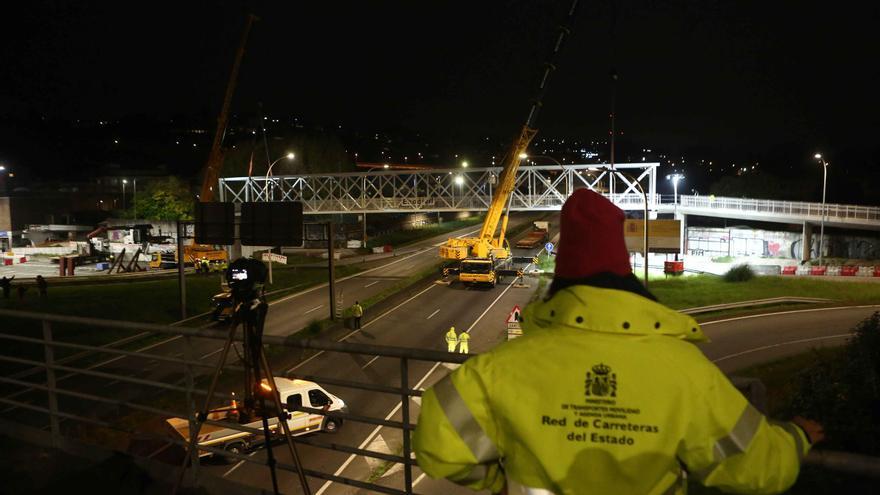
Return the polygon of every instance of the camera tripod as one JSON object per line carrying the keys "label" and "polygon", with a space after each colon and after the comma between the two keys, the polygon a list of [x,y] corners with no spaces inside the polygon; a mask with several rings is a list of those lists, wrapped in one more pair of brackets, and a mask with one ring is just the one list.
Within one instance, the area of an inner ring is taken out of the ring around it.
{"label": "camera tripod", "polygon": [[[287,421],[291,414],[283,409],[280,395],[274,381],[274,376],[262,344],[263,327],[268,310],[268,306],[260,290],[250,286],[243,290],[239,290],[231,284],[233,291],[235,312],[218,362],[214,370],[203,408],[197,413],[195,424],[190,429],[190,436],[186,452],[172,495],[176,493],[183,481],[186,469],[198,454],[197,440],[201,428],[211,411],[210,406],[216,391],[218,380],[234,342],[238,327],[242,329],[243,354],[240,356],[245,372],[243,412],[239,424],[246,424],[256,411],[261,418],[263,432],[267,453],[267,464],[270,470],[274,494],[279,494],[275,459],[272,447],[272,433],[269,427],[269,412],[277,419],[278,429],[282,431],[293,460],[302,489],[306,495],[310,495],[310,489],[304,474],[301,461]],[[272,411],[268,410],[266,405],[267,393],[271,393],[270,399],[274,406]]]}

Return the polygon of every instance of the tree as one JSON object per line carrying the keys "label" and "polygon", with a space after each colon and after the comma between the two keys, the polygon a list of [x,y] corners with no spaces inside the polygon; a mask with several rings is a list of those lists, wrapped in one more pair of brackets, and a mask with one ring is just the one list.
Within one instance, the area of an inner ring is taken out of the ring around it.
{"label": "tree", "polygon": [[139,194],[134,208],[125,212],[126,218],[133,218],[135,209],[138,217],[149,220],[192,220],[194,198],[188,185],[176,177],[172,176],[167,178],[152,182],[147,188],[144,194]]}

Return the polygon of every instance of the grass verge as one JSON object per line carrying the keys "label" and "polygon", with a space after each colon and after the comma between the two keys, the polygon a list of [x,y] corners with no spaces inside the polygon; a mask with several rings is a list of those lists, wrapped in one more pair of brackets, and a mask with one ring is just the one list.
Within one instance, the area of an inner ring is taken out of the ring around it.
{"label": "grass verge", "polygon": [[369,248],[381,246],[389,244],[398,247],[425,239],[443,234],[466,227],[473,226],[483,221],[483,216],[479,215],[462,220],[444,222],[440,224],[433,224],[423,227],[405,230],[398,230],[384,233],[368,239],[367,244]]}

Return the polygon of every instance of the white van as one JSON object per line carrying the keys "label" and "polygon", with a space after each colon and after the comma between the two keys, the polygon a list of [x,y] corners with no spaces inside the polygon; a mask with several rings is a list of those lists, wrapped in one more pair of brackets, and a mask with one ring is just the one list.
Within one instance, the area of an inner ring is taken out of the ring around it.
{"label": "white van", "polygon": [[[325,415],[292,410],[293,407],[306,407],[328,411],[348,412],[348,408],[343,400],[327,391],[316,383],[304,380],[275,377],[274,381],[282,401],[290,411],[291,416],[287,421],[292,434],[299,435],[320,431],[335,433],[342,425],[342,419],[323,416]],[[199,446],[209,446],[240,454],[263,445],[265,441],[265,436],[210,424],[202,424],[197,440]],[[208,420],[234,422],[253,429],[262,429],[262,418],[254,416],[246,419],[242,424],[241,409],[234,400],[230,406],[212,410],[208,415]],[[165,421],[182,437],[188,442],[190,433],[188,420],[184,418],[170,418]],[[279,435],[277,418],[273,417],[269,419],[269,429],[275,435]],[[213,456],[212,452],[200,450],[199,455],[203,457]],[[268,387],[264,379],[263,386]]]}

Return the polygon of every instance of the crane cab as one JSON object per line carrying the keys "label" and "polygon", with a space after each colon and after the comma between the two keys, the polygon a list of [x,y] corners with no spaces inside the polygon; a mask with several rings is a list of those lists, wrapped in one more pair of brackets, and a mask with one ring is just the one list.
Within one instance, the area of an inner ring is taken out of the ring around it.
{"label": "crane cab", "polygon": [[493,258],[468,258],[463,260],[460,265],[458,277],[461,282],[467,285],[488,285],[494,287],[499,280],[496,271],[496,260]]}

